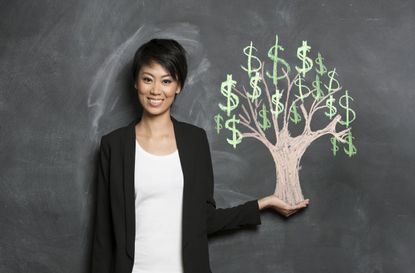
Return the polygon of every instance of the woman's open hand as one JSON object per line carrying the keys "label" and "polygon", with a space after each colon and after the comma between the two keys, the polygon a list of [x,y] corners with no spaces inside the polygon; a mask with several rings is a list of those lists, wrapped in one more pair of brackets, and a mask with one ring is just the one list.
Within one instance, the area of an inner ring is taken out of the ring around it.
{"label": "woman's open hand", "polygon": [[309,203],[309,199],[306,199],[294,205],[291,205],[278,198],[276,195],[269,195],[269,196],[262,198],[258,200],[259,209],[271,208],[275,210],[282,215],[286,217],[288,217],[292,214],[298,211],[299,209],[307,207]]}

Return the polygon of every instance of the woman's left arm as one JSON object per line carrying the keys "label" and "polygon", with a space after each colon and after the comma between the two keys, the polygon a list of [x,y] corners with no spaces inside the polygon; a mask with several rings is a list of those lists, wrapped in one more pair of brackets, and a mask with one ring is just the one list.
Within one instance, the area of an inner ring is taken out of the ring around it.
{"label": "woman's left arm", "polygon": [[216,203],[214,197],[214,179],[210,148],[205,129],[203,131],[203,142],[206,171],[207,195],[206,201],[207,217],[207,233],[210,234],[223,230],[238,229],[245,226],[262,224],[261,223],[260,211],[267,208],[271,208],[283,215],[287,217],[294,213],[300,209],[306,207],[309,203],[309,199],[307,199],[294,205],[290,205],[273,195],[267,196],[263,198],[251,200],[237,206],[226,208],[216,208]]}
{"label": "woman's left arm", "polygon": [[206,179],[207,193],[206,197],[207,223],[206,222],[207,229],[207,233],[210,234],[220,231],[226,230],[237,229],[247,226],[257,225],[261,224],[259,203],[257,199],[251,200],[237,206],[225,208],[216,208],[216,203],[214,197],[214,179],[210,148],[205,130],[203,130],[203,154],[205,162],[204,163],[206,170]]}

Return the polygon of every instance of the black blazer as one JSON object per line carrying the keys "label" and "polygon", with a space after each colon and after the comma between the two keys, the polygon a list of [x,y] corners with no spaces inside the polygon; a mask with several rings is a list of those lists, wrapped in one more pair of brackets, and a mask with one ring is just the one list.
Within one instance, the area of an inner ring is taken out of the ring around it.
{"label": "black blazer", "polygon": [[[133,268],[135,244],[135,198],[134,177],[135,155],[135,125],[139,122],[141,115],[136,120],[101,137],[98,171],[96,201],[95,230],[93,239],[91,273],[131,273]],[[214,179],[209,144],[205,130],[192,124],[179,121],[171,116],[174,127],[176,142],[184,178],[182,222],[182,258],[185,273],[211,273],[209,262],[208,243],[208,235],[224,230],[237,229],[245,226],[261,224],[260,213],[257,200],[251,200],[237,206],[226,208],[216,208],[214,197]]]}

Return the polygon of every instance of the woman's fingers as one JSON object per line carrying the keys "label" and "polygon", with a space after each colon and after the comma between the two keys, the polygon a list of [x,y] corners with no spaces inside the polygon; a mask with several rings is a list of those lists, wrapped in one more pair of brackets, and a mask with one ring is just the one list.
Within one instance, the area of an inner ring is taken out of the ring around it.
{"label": "woman's fingers", "polygon": [[287,213],[286,216],[287,217],[288,217],[296,212],[297,212],[297,208],[296,210],[292,210]]}
{"label": "woman's fingers", "polygon": [[286,217],[288,217],[293,214],[297,212],[298,210],[308,206],[309,202],[309,199],[306,199],[295,204],[296,205],[291,205],[285,202],[274,195],[273,194],[271,199],[272,204],[271,206],[281,214]]}
{"label": "woman's fingers", "polygon": [[287,210],[286,214],[286,218],[287,217],[291,215],[298,211],[300,209],[308,206],[309,203],[309,199],[306,199],[302,201],[297,203],[297,204],[290,206],[291,207]]}
{"label": "woman's fingers", "polygon": [[307,207],[307,206],[309,203],[309,199],[307,199],[305,200],[300,202],[293,206],[293,209],[298,209],[302,208]]}

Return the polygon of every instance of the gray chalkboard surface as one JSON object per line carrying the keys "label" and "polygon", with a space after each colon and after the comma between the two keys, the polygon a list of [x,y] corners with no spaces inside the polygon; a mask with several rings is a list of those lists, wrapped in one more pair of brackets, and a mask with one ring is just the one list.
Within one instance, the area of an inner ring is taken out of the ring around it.
{"label": "gray chalkboard surface", "polygon": [[[190,71],[186,87],[176,101],[173,111],[175,118],[206,128],[209,137],[215,174],[215,197],[219,207],[226,207],[273,193],[275,186],[275,166],[270,153],[260,142],[247,138],[234,150],[223,135],[217,134],[213,117],[224,98],[220,91],[221,83],[231,72],[236,79],[247,75],[240,67],[246,60],[242,50],[252,40],[264,56],[278,33],[287,60],[294,62],[301,41],[308,41],[314,52],[322,52],[328,67],[335,67],[340,81],[353,97],[353,108],[357,116],[352,126],[357,154],[351,158],[342,152],[334,157],[330,149],[330,136],[324,136],[313,142],[302,157],[299,175],[304,196],[312,201],[304,212],[286,219],[271,211],[262,212],[262,224],[257,229],[242,230],[213,237],[209,242],[212,272],[350,273],[413,272],[415,245],[415,213],[413,203],[415,194],[414,125],[415,5],[413,1],[324,1],[276,1],[204,1],[200,0],[160,1],[3,1],[0,6],[0,140],[0,272],[68,273],[88,272],[92,239],[97,147],[101,135],[129,123],[137,115],[138,107],[130,75],[132,54],[139,45],[155,37],[175,38],[189,51]],[[322,119],[315,124],[325,124]]]}

